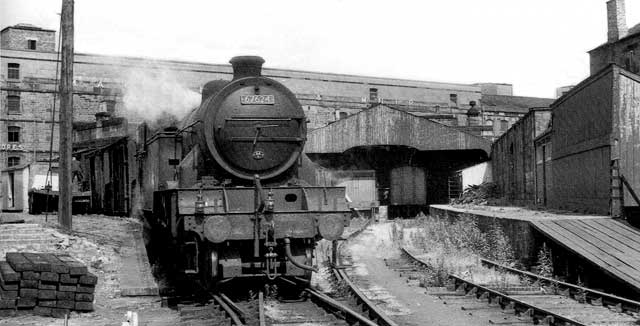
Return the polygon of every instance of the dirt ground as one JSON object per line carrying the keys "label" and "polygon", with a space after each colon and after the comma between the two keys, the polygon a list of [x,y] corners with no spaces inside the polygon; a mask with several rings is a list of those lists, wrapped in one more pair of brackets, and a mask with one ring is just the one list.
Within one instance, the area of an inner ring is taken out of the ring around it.
{"label": "dirt ground", "polygon": [[[18,219],[22,218],[27,223],[37,223],[44,227],[43,238],[52,238],[56,244],[52,247],[35,244],[17,247],[6,247],[0,248],[0,257],[4,258],[6,252],[18,250],[25,251],[67,253],[86,264],[91,272],[98,276],[98,282],[96,290],[94,303],[95,311],[88,313],[72,313],[68,325],[89,325],[94,326],[121,325],[127,311],[135,311],[139,313],[140,325],[174,325],[178,320],[177,312],[160,306],[160,298],[156,296],[142,297],[121,297],[119,291],[118,270],[123,266],[120,252],[126,239],[125,234],[130,223],[139,223],[136,219],[113,217],[101,215],[77,215],[73,217],[73,231],[68,232],[59,228],[57,222],[57,216],[49,216],[47,222],[44,215],[35,215],[12,213],[2,213],[3,218]],[[62,321],[58,319],[27,315],[1,319],[0,325],[22,326],[41,325],[45,326],[62,325]]]}

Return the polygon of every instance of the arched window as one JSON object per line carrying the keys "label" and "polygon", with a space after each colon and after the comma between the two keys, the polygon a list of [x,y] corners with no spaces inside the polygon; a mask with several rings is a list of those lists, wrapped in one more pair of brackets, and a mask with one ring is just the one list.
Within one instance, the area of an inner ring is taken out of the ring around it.
{"label": "arched window", "polygon": [[16,166],[20,164],[20,157],[14,156],[9,156],[7,160],[7,167],[9,167]]}
{"label": "arched window", "polygon": [[20,142],[20,127],[14,126],[9,126],[8,129],[8,142]]}

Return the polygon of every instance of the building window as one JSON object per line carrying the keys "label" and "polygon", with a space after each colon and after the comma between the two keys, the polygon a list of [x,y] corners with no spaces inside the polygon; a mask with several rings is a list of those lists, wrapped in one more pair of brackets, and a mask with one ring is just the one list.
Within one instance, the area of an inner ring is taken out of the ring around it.
{"label": "building window", "polygon": [[34,40],[30,39],[29,41],[28,39],[28,49],[31,50],[36,50],[36,40]]}
{"label": "building window", "polygon": [[369,91],[369,96],[370,102],[377,102],[378,100],[378,89],[376,88],[370,88]]}
{"label": "building window", "polygon": [[20,113],[20,97],[18,92],[12,92],[10,91],[7,96],[7,112],[10,114],[15,114]]}
{"label": "building window", "polygon": [[450,94],[449,101],[449,105],[452,107],[457,107],[458,105],[458,98],[457,94]]}
{"label": "building window", "polygon": [[109,101],[106,101],[106,112],[110,113],[112,115],[110,116],[115,116],[115,101],[111,100],[107,100]]}
{"label": "building window", "polygon": [[501,120],[500,123],[500,130],[501,132],[505,132],[508,129],[509,123],[507,120]]}
{"label": "building window", "polygon": [[16,63],[8,63],[8,79],[18,79],[20,78],[20,74],[19,69],[20,71],[20,65]]}
{"label": "building window", "polygon": [[9,167],[16,166],[20,164],[20,157],[11,156],[13,157],[8,157],[7,162],[7,167]]}
{"label": "building window", "polygon": [[340,120],[344,119],[348,117],[348,113],[346,112],[341,112],[343,111],[339,112],[339,118]]}
{"label": "building window", "polygon": [[8,129],[8,142],[19,142],[20,140],[20,127],[14,126],[9,126]]}

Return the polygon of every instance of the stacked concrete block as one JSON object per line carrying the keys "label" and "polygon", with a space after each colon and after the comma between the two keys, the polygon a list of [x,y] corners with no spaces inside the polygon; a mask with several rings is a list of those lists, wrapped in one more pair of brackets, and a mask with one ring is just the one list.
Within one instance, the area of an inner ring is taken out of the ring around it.
{"label": "stacked concrete block", "polygon": [[89,272],[86,266],[68,255],[11,252],[6,254],[6,261],[0,261],[0,316],[13,316],[19,311],[30,311],[38,315],[62,318],[71,311],[92,311],[97,277]]}

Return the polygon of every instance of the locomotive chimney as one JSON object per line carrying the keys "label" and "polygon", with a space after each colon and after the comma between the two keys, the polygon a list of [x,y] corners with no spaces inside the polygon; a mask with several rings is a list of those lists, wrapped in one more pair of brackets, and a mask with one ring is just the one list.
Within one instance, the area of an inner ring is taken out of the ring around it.
{"label": "locomotive chimney", "polygon": [[262,64],[265,62],[264,59],[258,56],[236,56],[231,59],[230,62],[232,65],[234,74],[233,76],[233,80],[246,77],[252,77],[261,76]]}

